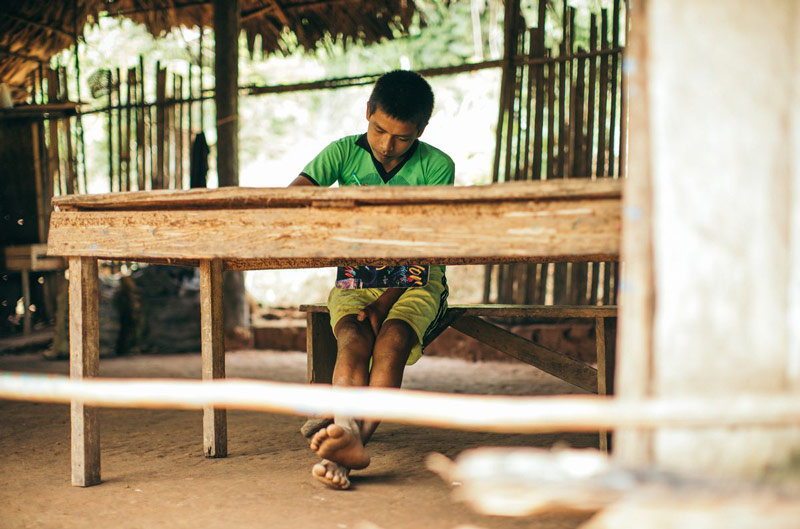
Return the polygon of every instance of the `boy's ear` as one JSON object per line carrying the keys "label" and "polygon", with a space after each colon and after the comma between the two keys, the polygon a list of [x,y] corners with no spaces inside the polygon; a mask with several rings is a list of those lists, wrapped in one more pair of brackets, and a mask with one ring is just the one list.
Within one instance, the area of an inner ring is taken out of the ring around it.
{"label": "boy's ear", "polygon": [[369,100],[366,105],[366,119],[369,120],[371,116],[371,114],[370,107]]}
{"label": "boy's ear", "polygon": [[420,137],[423,133],[427,125],[424,125],[418,132],[417,137]]}

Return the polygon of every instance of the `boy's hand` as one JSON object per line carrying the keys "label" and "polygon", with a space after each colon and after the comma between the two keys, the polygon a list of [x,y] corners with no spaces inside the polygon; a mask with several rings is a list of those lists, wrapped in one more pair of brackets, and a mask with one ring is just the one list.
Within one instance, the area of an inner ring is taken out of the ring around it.
{"label": "boy's hand", "polygon": [[389,312],[391,308],[397,300],[402,295],[405,290],[404,288],[389,288],[376,300],[366,306],[357,314],[357,321],[369,321],[375,336],[377,337],[382,324]]}
{"label": "boy's hand", "polygon": [[376,301],[366,306],[358,313],[357,318],[358,321],[369,321],[370,324],[376,338],[383,322],[388,314],[388,308],[384,308],[378,299]]}

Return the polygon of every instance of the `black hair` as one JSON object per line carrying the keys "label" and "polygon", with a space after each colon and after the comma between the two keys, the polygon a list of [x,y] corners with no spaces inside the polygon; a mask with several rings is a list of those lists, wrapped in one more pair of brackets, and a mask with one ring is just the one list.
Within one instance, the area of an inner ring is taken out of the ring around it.
{"label": "black hair", "polygon": [[414,72],[405,70],[395,70],[382,75],[376,82],[368,102],[370,114],[379,108],[391,117],[403,121],[415,124],[420,131],[427,125],[432,113],[434,104],[434,93],[427,81],[420,75]]}

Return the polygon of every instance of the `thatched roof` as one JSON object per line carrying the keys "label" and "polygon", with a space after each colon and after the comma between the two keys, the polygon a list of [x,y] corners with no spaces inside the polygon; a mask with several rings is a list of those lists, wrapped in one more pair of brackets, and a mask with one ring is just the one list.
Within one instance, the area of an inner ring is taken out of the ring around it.
{"label": "thatched roof", "polygon": [[[0,81],[8,84],[18,101],[25,99],[31,73],[42,63],[47,63],[52,56],[73,44],[76,26],[79,34],[85,24],[95,21],[101,12],[127,17],[144,24],[156,37],[176,27],[213,26],[213,4],[208,0],[82,0],[67,1],[31,0],[22,2],[0,2]],[[413,0],[240,0],[242,28],[246,32],[251,53],[256,43],[256,36],[261,35],[260,47],[264,52],[288,51],[293,40],[306,49],[312,49],[331,39],[351,38],[368,44],[406,32],[416,8]],[[287,40],[281,37],[288,29],[294,36]]]}

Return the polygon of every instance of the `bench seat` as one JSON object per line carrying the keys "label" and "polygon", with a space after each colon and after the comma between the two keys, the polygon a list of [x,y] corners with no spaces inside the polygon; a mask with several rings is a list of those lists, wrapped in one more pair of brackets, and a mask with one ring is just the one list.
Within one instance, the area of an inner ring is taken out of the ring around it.
{"label": "bench seat", "polygon": [[[424,345],[428,345],[448,327],[452,327],[461,332],[502,352],[538,368],[584,390],[604,395],[612,394],[615,353],[613,337],[617,314],[617,306],[572,306],[481,304],[455,304],[449,306],[444,318],[428,337]],[[597,356],[597,368],[521,337],[485,319],[521,318],[541,321],[567,319],[589,319],[595,322],[595,345]],[[307,313],[307,330],[308,380],[313,383],[331,383],[336,356],[336,342],[330,326],[330,318],[326,304],[301,305],[300,310]]]}

